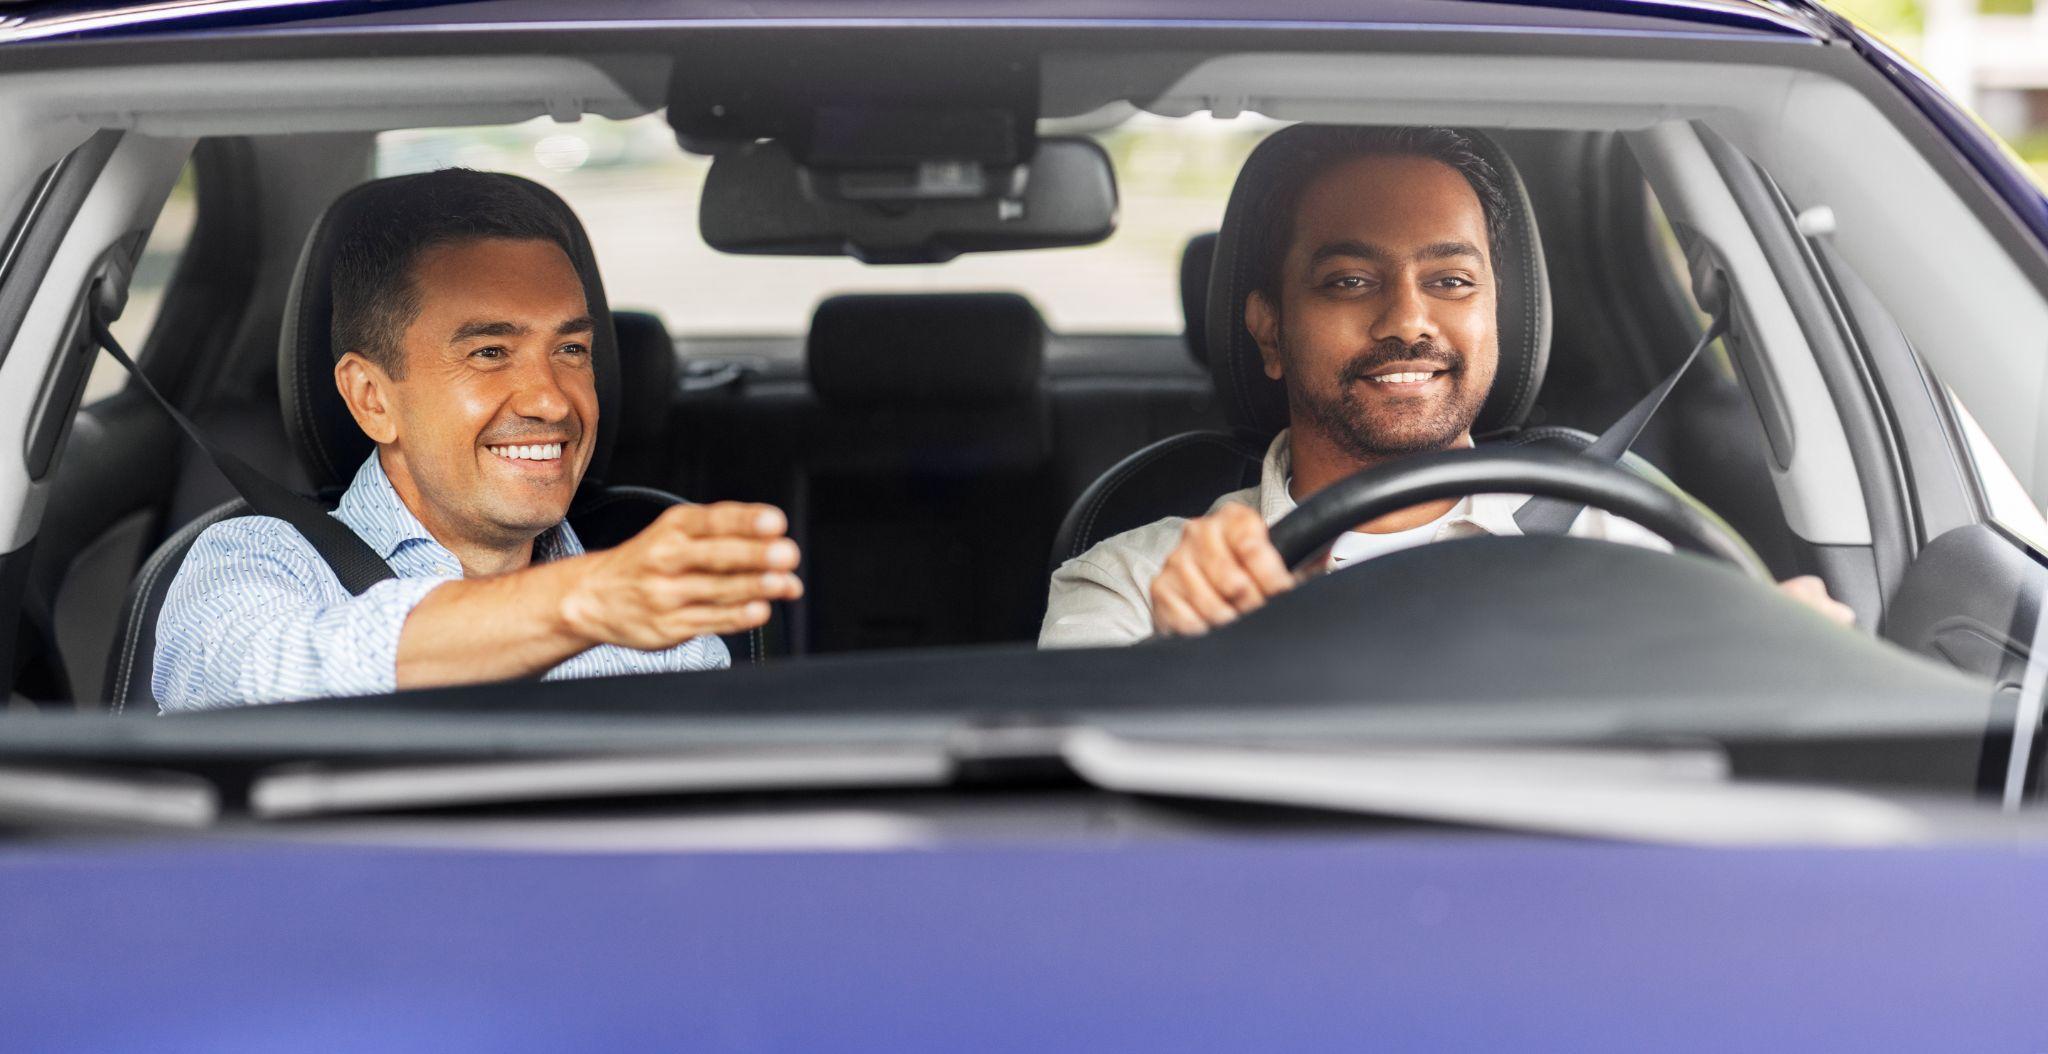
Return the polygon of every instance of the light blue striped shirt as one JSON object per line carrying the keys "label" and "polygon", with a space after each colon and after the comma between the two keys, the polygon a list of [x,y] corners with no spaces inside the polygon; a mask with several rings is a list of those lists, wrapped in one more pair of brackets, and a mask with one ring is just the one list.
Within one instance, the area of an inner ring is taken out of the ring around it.
{"label": "light blue striped shirt", "polygon": [[[434,539],[399,498],[374,452],[364,463],[332,514],[369,542],[399,576],[352,597],[310,543],[285,521],[259,515],[230,519],[207,528],[192,545],[165,597],[158,623],[152,689],[162,711],[190,711],[318,697],[377,694],[394,691],[399,634],[408,615],[431,589],[464,576],[457,556]],[[657,653],[605,645],[578,654],[546,673],[545,680],[727,667],[730,656],[722,640],[706,635]],[[566,521],[536,538],[534,560],[544,562],[579,555],[585,550]]]}

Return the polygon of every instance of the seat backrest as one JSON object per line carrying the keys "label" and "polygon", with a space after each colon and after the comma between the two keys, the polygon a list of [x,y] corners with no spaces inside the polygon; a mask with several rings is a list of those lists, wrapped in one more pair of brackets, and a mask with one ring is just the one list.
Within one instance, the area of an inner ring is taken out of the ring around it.
{"label": "seat backrest", "polygon": [[835,296],[818,307],[808,336],[807,365],[815,406],[803,437],[800,506],[808,571],[804,645],[813,652],[1030,638],[1044,590],[1035,569],[1055,526],[1049,489],[1052,436],[1044,380],[1045,324],[1029,301],[1015,293]]}
{"label": "seat backrest", "polygon": [[[355,424],[333,381],[334,357],[331,344],[332,268],[344,232],[396,196],[415,192],[420,176],[400,176],[366,182],[342,194],[313,225],[299,259],[287,297],[278,349],[278,387],[285,434],[315,490],[333,498],[375,447]],[[591,461],[569,517],[591,549],[617,543],[681,499],[641,487],[613,488],[604,483],[610,454],[628,416],[622,407],[618,345],[596,263],[583,227],[567,203],[538,183],[508,176],[556,215],[572,238],[571,259],[583,283],[587,307],[596,322],[592,345],[600,418]],[[188,550],[208,526],[248,511],[239,500],[214,508],[177,531],[155,550],[131,584],[105,682],[112,707],[119,713],[156,713],[150,685],[156,647],[156,626],[162,603]],[[733,646],[736,657],[756,650],[756,637]]]}
{"label": "seat backrest", "polygon": [[1207,328],[1207,307],[1210,281],[1218,236],[1215,231],[1194,235],[1184,246],[1180,262],[1179,281],[1184,324],[1183,338],[1190,355],[1196,363],[1206,367],[1208,363]]}
{"label": "seat backrest", "polygon": [[[1254,240],[1247,229],[1254,203],[1283,171],[1302,164],[1349,133],[1343,128],[1299,124],[1272,134],[1253,151],[1238,175],[1220,230],[1208,247],[1191,242],[1183,256],[1183,305],[1197,303],[1187,290],[1198,279],[1205,250],[1211,257],[1201,307],[1206,316],[1205,338],[1190,351],[1205,358],[1230,427],[1226,433],[1184,433],[1146,447],[1104,473],[1069,510],[1056,533],[1051,558],[1054,567],[1118,533],[1168,517],[1198,515],[1223,494],[1254,484],[1268,442],[1289,422],[1284,385],[1265,374],[1259,350],[1244,322],[1244,302],[1254,287]],[[1507,207],[1493,256],[1498,302],[1500,359],[1494,386],[1473,427],[1477,438],[1504,438],[1514,435],[1533,403],[1549,359],[1550,299],[1540,235],[1526,192],[1510,157],[1481,132],[1460,130],[1501,176]]]}
{"label": "seat backrest", "polygon": [[618,439],[612,450],[606,483],[650,487],[664,487],[669,477],[669,441],[667,425],[676,390],[678,368],[675,343],[662,319],[651,312],[615,311],[612,315],[617,344],[621,384],[618,411]]}
{"label": "seat backrest", "polygon": [[111,713],[156,715],[159,710],[150,684],[156,649],[156,628],[163,601],[188,551],[206,529],[224,520],[250,514],[245,502],[235,498],[192,519],[161,543],[142,565],[130,586],[120,619],[120,627],[109,656],[104,686]]}

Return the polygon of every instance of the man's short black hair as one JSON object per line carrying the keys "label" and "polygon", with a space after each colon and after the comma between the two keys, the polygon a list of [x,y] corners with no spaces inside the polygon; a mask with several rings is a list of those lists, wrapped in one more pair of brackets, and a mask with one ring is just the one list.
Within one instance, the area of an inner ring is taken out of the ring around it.
{"label": "man's short black hair", "polygon": [[1253,199],[1246,221],[1252,236],[1255,287],[1277,306],[1285,258],[1292,240],[1296,210],[1307,187],[1332,166],[1365,156],[1408,156],[1436,160],[1459,172],[1473,188],[1483,210],[1491,249],[1500,243],[1509,201],[1501,172],[1481,153],[1470,136],[1446,127],[1299,126],[1282,132],[1284,153],[1270,163],[1277,177]]}
{"label": "man's short black hair", "polygon": [[337,358],[351,351],[361,353],[394,377],[403,375],[401,339],[422,305],[412,274],[419,257],[430,248],[475,239],[498,238],[552,241],[574,260],[571,235],[559,216],[522,182],[506,175],[454,168],[393,180],[364,190],[367,200],[358,201],[351,226],[339,236],[332,269],[331,349]]}

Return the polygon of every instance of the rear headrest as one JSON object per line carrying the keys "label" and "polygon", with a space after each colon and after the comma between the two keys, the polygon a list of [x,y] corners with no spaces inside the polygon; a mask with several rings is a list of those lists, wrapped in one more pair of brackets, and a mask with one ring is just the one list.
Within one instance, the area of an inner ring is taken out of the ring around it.
{"label": "rear headrest", "polygon": [[1218,236],[1215,231],[1194,236],[1185,244],[1180,263],[1180,290],[1184,321],[1184,341],[1190,354],[1199,365],[1208,365],[1207,334],[1207,309],[1209,286]]}
{"label": "rear headrest", "polygon": [[844,406],[922,404],[953,406],[1009,404],[1036,398],[1042,387],[1045,325],[1030,300],[1013,293],[839,295],[826,300],[815,310],[806,345],[810,385],[820,402]]}
{"label": "rear headrest", "polygon": [[[1252,204],[1276,177],[1345,128],[1299,124],[1272,134],[1253,151],[1238,175],[1217,241],[1209,291],[1207,345],[1212,376],[1232,426],[1264,436],[1275,434],[1289,422],[1284,385],[1265,376],[1257,347],[1243,320],[1244,302],[1255,286],[1254,242],[1246,228]],[[1522,181],[1505,151],[1479,131],[1459,130],[1500,175],[1508,203],[1501,238],[1493,254],[1498,297],[1499,366],[1493,388],[1472,429],[1477,438],[1518,428],[1535,400],[1547,364],[1551,327],[1549,291],[1539,232]]]}
{"label": "rear headrest", "polygon": [[[334,382],[335,356],[331,348],[332,268],[342,234],[358,222],[386,213],[402,196],[419,194],[430,173],[390,177],[361,184],[340,195],[314,224],[297,263],[285,308],[279,347],[278,380],[287,436],[316,489],[345,486],[375,446],[357,427]],[[602,479],[617,432],[620,381],[613,325],[587,235],[571,208],[549,189],[520,177],[502,176],[528,191],[557,216],[572,237],[571,259],[582,278],[588,309],[596,321],[592,345],[600,418],[592,459],[585,477],[586,487]]]}

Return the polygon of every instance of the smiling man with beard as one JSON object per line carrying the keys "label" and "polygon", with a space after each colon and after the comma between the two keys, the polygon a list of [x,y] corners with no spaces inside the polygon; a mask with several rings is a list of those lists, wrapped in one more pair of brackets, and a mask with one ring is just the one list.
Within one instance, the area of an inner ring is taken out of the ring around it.
{"label": "smiling man with beard", "polygon": [[[1253,610],[1297,582],[1268,539],[1268,527],[1320,489],[1362,470],[1403,456],[1472,445],[1470,431],[1493,384],[1500,353],[1492,252],[1507,205],[1500,175],[1464,135],[1442,128],[1329,128],[1297,167],[1263,193],[1247,222],[1259,277],[1245,304],[1245,325],[1259,346],[1265,372],[1285,386],[1291,424],[1270,443],[1258,486],[1221,496],[1202,518],[1170,518],[1107,539],[1056,570],[1039,643],[1048,647],[1113,645],[1164,635],[1196,635]],[[1478,534],[1519,535],[1513,516],[1527,496],[1493,494],[1441,500],[1392,513],[1352,529],[1334,544],[1323,569],[1422,544]],[[1573,523],[1570,534],[1668,550],[1663,539],[1628,521],[1589,507]],[[1829,597],[1817,577],[1780,583],[1785,591],[1844,624],[1853,614]]]}
{"label": "smiling man with beard", "polygon": [[616,548],[588,553],[565,517],[592,457],[599,423],[592,345],[598,325],[572,257],[572,235],[540,199],[511,177],[455,169],[373,185],[338,243],[333,284],[334,380],[357,425],[376,444],[332,514],[370,545],[396,575],[352,597],[310,543],[283,520],[248,515],[214,524],[197,538],[166,596],[159,622],[153,691],[165,712],[525,677],[574,677],[724,667],[730,658],[718,635],[762,625],[773,601],[799,596],[798,551],[779,509],[747,504],[677,505]]}

